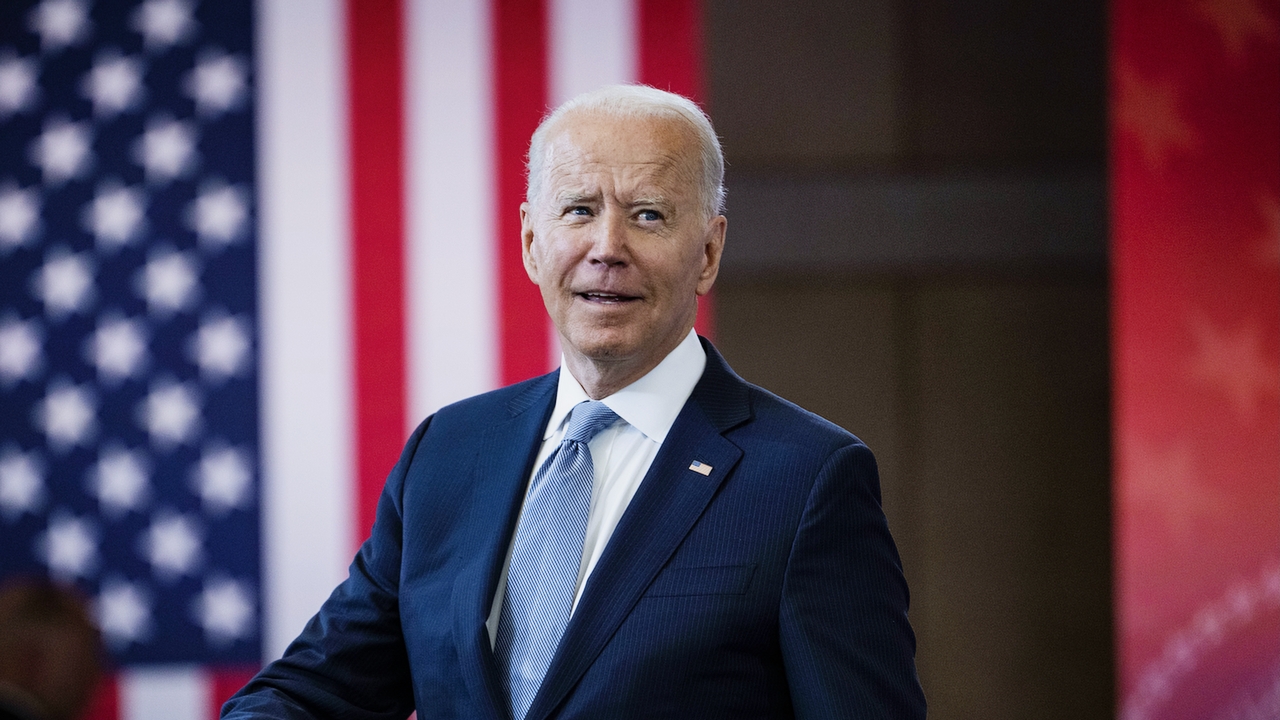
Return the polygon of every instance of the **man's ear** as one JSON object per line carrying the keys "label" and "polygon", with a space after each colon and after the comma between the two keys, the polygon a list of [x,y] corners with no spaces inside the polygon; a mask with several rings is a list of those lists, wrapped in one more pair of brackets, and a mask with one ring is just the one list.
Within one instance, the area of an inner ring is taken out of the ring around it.
{"label": "man's ear", "polygon": [[722,215],[718,215],[709,222],[704,238],[703,251],[703,266],[699,276],[699,280],[696,291],[699,296],[705,295],[710,291],[716,280],[724,245],[727,227],[727,218]]}
{"label": "man's ear", "polygon": [[527,201],[520,205],[521,236],[523,264],[530,279],[535,285],[539,284],[536,260],[533,253],[534,234],[532,209]]}

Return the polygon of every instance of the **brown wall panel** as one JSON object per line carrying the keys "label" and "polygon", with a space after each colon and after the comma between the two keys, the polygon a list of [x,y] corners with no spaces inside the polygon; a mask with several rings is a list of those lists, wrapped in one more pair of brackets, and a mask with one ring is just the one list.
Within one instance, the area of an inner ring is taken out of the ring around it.
{"label": "brown wall panel", "polygon": [[875,278],[851,277],[724,279],[718,289],[718,343],[734,367],[744,376],[852,430],[871,446],[880,462],[886,510],[901,551],[913,595],[912,619],[919,637],[918,664],[934,719],[1108,717],[1112,701],[1109,561],[1106,290],[1103,278]]}
{"label": "brown wall panel", "polygon": [[920,666],[939,712],[933,717],[1105,717],[1111,710],[1109,527],[1108,374],[1105,289],[1101,282],[938,282],[921,288],[913,301],[918,380],[914,429],[908,433],[919,525],[927,529],[916,541],[923,572],[915,588],[921,597],[916,620],[930,641]]}
{"label": "brown wall panel", "polygon": [[809,0],[805,2],[776,2],[769,0],[719,0],[706,3],[708,40],[709,105],[731,164],[741,167],[841,167],[886,163],[897,150],[899,70],[897,0]]}

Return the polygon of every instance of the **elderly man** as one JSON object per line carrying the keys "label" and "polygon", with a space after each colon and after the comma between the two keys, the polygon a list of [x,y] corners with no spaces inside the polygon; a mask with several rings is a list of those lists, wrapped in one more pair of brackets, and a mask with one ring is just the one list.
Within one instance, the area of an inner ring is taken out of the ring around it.
{"label": "elderly man", "polygon": [[223,718],[403,718],[416,708],[419,718],[923,718],[926,705],[914,669],[914,637],[907,621],[907,589],[880,504],[875,460],[857,437],[736,377],[713,347],[693,333],[697,301],[715,282],[725,236],[721,150],[708,119],[690,100],[650,88],[620,85],[577,97],[547,116],[531,140],[527,202],[520,206],[524,263],[558,331],[564,353],[560,371],[443,408],[416,429],[386,484],[371,537],[357,555],[350,573],[293,645],[223,708]]}

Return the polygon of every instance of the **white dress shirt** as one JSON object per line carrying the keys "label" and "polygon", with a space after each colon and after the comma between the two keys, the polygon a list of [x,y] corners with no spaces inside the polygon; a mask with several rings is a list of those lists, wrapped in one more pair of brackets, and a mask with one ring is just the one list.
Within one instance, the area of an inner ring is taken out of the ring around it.
{"label": "white dress shirt", "polygon": [[[640,379],[601,400],[622,419],[597,435],[588,445],[593,461],[594,477],[582,555],[573,604],[575,610],[586,583],[618,523],[657,454],[667,434],[701,376],[706,364],[706,354],[692,329],[688,336],[654,368]],[[562,440],[570,411],[580,402],[591,400],[567,367],[562,358],[556,403],[545,430],[542,444],[525,487]],[[491,644],[495,639],[504,596],[511,553],[509,547],[486,624]]]}

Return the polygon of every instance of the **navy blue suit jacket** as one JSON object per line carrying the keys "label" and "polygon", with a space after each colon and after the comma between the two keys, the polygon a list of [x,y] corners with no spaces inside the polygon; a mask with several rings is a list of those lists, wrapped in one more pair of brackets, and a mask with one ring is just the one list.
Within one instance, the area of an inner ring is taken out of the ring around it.
{"label": "navy blue suit jacket", "polygon": [[[594,569],[527,718],[924,718],[925,704],[914,666],[915,640],[907,619],[908,591],[882,509],[876,466],[867,446],[842,429],[742,380],[704,339],[708,364]],[[385,485],[371,537],[358,552],[349,574],[280,660],[271,664],[224,706],[223,717],[402,719],[416,707],[419,718],[506,718],[506,706],[485,626],[531,468],[557,393],[554,373],[444,407],[416,430]],[[713,468],[707,477],[688,468],[695,459]]]}

